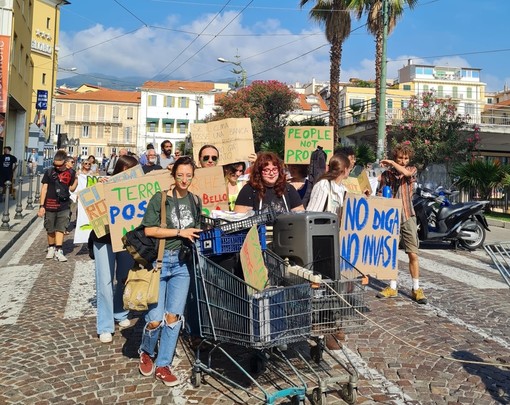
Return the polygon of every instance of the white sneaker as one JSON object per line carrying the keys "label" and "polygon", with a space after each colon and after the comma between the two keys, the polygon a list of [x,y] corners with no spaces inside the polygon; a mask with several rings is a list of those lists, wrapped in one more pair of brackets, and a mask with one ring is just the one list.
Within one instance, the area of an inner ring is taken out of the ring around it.
{"label": "white sneaker", "polygon": [[60,262],[67,262],[68,259],[64,256],[62,249],[57,249],[55,253],[55,260],[59,261]]}
{"label": "white sneaker", "polygon": [[112,334],[110,333],[101,333],[99,337],[101,343],[111,343],[113,340]]}
{"label": "white sneaker", "polygon": [[55,256],[55,248],[54,246],[50,246],[49,248],[48,246],[47,252],[46,259],[53,259]]}
{"label": "white sneaker", "polygon": [[120,329],[129,328],[131,325],[131,321],[129,319],[125,319],[119,322],[118,321],[118,325]]}

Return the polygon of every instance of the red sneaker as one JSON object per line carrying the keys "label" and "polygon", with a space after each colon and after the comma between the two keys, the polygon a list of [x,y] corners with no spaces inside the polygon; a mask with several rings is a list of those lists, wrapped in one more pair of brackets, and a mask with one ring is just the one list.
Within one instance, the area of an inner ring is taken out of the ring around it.
{"label": "red sneaker", "polygon": [[169,366],[164,366],[162,367],[156,367],[155,376],[156,379],[161,381],[167,386],[175,386],[180,384],[180,382],[178,378],[174,375],[172,373]]}
{"label": "red sneaker", "polygon": [[147,353],[142,351],[140,355],[139,365],[139,369],[140,373],[144,376],[150,376],[153,374],[154,368],[154,364],[153,360]]}

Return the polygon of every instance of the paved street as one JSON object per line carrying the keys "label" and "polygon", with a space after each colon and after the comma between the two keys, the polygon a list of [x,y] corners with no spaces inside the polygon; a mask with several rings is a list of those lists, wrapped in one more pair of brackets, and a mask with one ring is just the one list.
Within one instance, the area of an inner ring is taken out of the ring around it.
{"label": "paved street", "polygon": [[[133,327],[116,333],[112,344],[101,344],[95,335],[95,300],[93,263],[84,247],[74,246],[70,238],[63,247],[70,261],[61,263],[44,259],[46,242],[41,220],[37,220],[0,261],[0,341],[4,342],[0,360],[0,404],[99,404],[103,403],[150,404],[257,404],[263,402],[249,393],[261,396],[261,391],[223,359],[213,355],[213,368],[233,378],[248,389],[248,394],[209,375],[197,390],[187,381],[181,386],[172,389],[139,374],[137,367],[137,350],[143,325],[134,318]],[[510,290],[484,252],[453,251],[447,246],[428,245],[421,250],[422,286],[429,297],[429,305],[421,306],[410,300],[411,281],[407,271],[407,256],[400,254],[400,297],[389,301],[375,299],[377,282],[370,286],[364,294],[370,311],[363,314],[369,318],[360,333],[348,333],[343,350],[334,353],[343,362],[350,360],[359,375],[357,404],[510,404],[510,368],[498,367],[498,363],[510,365]],[[257,381],[268,393],[297,383],[295,375],[288,366],[270,361],[266,373],[258,376]],[[178,347],[177,373],[186,378],[190,377],[193,354],[182,342]],[[298,370],[306,370],[296,356],[294,348],[308,357],[308,345],[304,342],[288,350],[287,355]],[[252,353],[242,348],[226,348],[248,370]],[[494,229],[490,240],[510,240],[510,229]],[[322,365],[330,374],[349,376],[348,372],[329,362]],[[327,395],[327,404],[344,404],[335,390]],[[317,379],[308,373],[307,384],[310,389],[317,385]],[[283,399],[278,403],[290,403],[290,399]],[[285,382],[282,373],[291,380]],[[485,363],[476,365],[472,361]]]}

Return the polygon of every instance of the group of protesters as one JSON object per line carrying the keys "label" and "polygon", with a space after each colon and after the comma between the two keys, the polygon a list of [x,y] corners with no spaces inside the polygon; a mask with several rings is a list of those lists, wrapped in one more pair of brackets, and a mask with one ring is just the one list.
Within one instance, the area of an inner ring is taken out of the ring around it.
{"label": "group of protesters", "polygon": [[[214,167],[222,164],[220,150],[212,144],[203,145],[198,152],[198,164],[189,156],[181,156],[181,151],[173,148],[171,141],[161,143],[161,154],[157,154],[153,145],[149,144],[146,152],[138,158],[124,149],[101,164],[106,175],[114,175],[140,164],[144,172],[167,169],[175,182],[166,194],[166,227],[161,226],[161,193],[156,193],[148,203],[142,222],[147,236],[166,241],[160,276],[160,290],[158,303],[150,306],[145,315],[145,325],[139,350],[139,372],[145,376],[153,376],[169,387],[179,384],[180,380],[172,371],[171,366],[179,334],[184,325],[184,316],[192,270],[192,261],[179,258],[179,250],[184,243],[195,242],[200,233],[200,204],[197,210],[197,198],[189,190],[197,166],[203,168]],[[339,214],[346,190],[342,182],[348,177],[356,162],[354,148],[346,147],[336,149],[327,163],[325,151],[318,147],[309,167],[286,166],[276,153],[262,152],[250,155],[247,161],[229,162],[223,166],[229,209],[238,213],[271,209],[277,214],[286,212],[315,211]],[[116,323],[121,329],[132,326],[128,311],[122,307],[123,281],[134,264],[133,258],[125,251],[113,252],[110,233],[99,238],[92,230],[89,244],[95,263],[97,303],[97,334],[102,343],[112,343]],[[419,285],[418,246],[416,224],[411,202],[412,186],[416,179],[416,169],[408,163],[414,153],[408,145],[399,145],[394,152],[394,159],[386,159],[379,162],[388,168],[381,177],[378,191],[388,184],[392,189],[394,197],[403,200],[403,221],[401,228],[403,244],[410,261],[410,271],[413,281],[413,299],[424,305],[427,301]],[[69,222],[70,205],[65,201],[60,201],[55,188],[64,181],[71,192],[76,189],[77,180],[75,171],[71,168],[76,161],[68,161],[64,151],[57,151],[52,168],[43,175],[39,216],[44,216],[48,240],[47,258],[65,261],[62,249],[63,236]],[[78,173],[89,175],[99,175],[97,161],[93,156],[82,161]],[[398,295],[396,280],[391,280],[390,285],[377,295],[382,298],[392,298]]]}

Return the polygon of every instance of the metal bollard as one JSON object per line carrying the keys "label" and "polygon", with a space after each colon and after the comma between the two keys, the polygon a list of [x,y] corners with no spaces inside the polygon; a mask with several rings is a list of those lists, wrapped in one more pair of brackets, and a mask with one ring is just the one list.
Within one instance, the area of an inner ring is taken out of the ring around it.
{"label": "metal bollard", "polygon": [[36,176],[36,183],[35,200],[38,204],[40,200],[40,175],[37,171]]}
{"label": "metal bollard", "polygon": [[15,212],[14,219],[21,219],[23,218],[22,211],[23,213],[22,200],[22,193],[23,181],[23,177],[20,175],[18,178],[18,188],[16,192],[16,197],[17,199]]}
{"label": "metal bollard", "polygon": [[26,208],[27,210],[31,210],[34,209],[32,193],[33,191],[33,175],[31,174],[29,178],[29,190],[28,195]]}
{"label": "metal bollard", "polygon": [[4,210],[2,218],[2,223],[0,226],[0,230],[3,231],[9,231],[10,229],[9,220],[10,222],[9,213],[9,203],[10,189],[12,184],[10,181],[6,181],[5,184],[4,188],[5,194]]}

